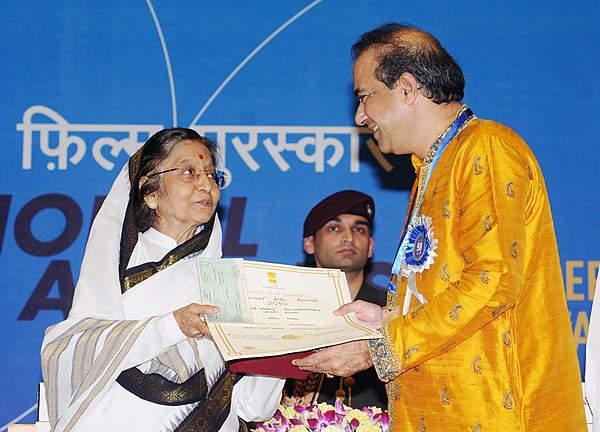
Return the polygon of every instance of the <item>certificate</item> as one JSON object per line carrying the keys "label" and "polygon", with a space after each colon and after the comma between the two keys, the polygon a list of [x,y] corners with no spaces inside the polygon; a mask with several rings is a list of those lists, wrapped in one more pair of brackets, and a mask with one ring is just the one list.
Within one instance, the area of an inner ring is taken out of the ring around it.
{"label": "certificate", "polygon": [[[333,316],[333,311],[351,300],[345,274],[337,269],[310,268],[235,259],[220,259],[214,260],[198,259],[199,274],[210,272],[213,278],[199,278],[203,303],[218,305],[224,313],[206,318],[213,338],[225,360],[272,356],[309,350],[356,340],[381,338],[379,331],[364,324],[352,314]],[[249,317],[245,307],[249,307]]]}

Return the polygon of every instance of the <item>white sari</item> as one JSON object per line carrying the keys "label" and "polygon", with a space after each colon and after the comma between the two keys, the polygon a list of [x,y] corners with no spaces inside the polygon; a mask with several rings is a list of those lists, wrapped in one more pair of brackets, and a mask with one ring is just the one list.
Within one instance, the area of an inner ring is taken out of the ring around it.
{"label": "white sari", "polygon": [[[69,319],[48,328],[42,346],[42,371],[45,383],[50,421],[54,431],[173,431],[198,403],[174,406],[156,404],[140,398],[121,387],[116,381],[122,371],[137,366],[143,373],[157,373],[174,382],[183,382],[203,368],[209,390],[226,367],[213,341],[206,338],[197,340],[185,338],[171,312],[192,302],[200,303],[196,271],[192,255],[180,260],[121,294],[118,266],[121,231],[129,196],[129,180],[127,165],[119,175],[94,221],[86,249]],[[238,431],[238,416],[246,421],[260,421],[271,417],[280,401],[284,379],[248,375],[241,378],[233,387],[230,411],[220,431]],[[140,235],[129,262],[129,267],[160,259],[177,245],[172,239],[152,229]],[[199,255],[207,257],[221,257],[221,225],[216,218],[208,245]]]}

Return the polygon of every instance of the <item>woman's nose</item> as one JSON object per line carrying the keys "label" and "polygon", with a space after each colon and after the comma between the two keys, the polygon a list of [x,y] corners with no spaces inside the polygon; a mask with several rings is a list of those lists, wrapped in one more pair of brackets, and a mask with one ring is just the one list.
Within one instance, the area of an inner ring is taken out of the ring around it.
{"label": "woman's nose", "polygon": [[204,170],[202,170],[197,177],[196,184],[196,188],[200,190],[204,190],[208,192],[210,192],[214,186],[213,182],[208,176],[207,172]]}

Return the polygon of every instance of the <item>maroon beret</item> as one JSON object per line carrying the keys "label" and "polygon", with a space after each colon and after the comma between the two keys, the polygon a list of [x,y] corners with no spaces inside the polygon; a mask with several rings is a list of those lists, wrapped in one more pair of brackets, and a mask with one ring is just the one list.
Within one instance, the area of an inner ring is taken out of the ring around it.
{"label": "maroon beret", "polygon": [[372,227],[375,211],[374,201],[372,197],[361,192],[353,190],[345,190],[333,194],[320,201],[309,213],[304,222],[304,237],[308,237],[315,234],[318,230],[331,220],[342,214],[351,214],[361,216],[367,219],[370,227]]}

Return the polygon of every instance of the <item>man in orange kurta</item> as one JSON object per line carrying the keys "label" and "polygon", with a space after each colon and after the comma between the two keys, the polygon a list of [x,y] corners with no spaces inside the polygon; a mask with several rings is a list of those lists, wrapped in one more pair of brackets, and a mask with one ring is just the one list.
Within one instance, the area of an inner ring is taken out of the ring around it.
{"label": "man in orange kurta", "polygon": [[466,105],[462,105],[464,78],[458,65],[433,36],[410,26],[389,24],[364,34],[353,47],[355,92],[359,102],[355,121],[370,128],[383,153],[411,154],[417,177],[388,288],[388,306],[383,309],[365,302],[352,302],[335,313],[355,312],[360,319],[382,328],[383,339],[354,342],[324,350],[295,362],[301,368],[344,376],[374,364],[380,378],[387,383],[392,430],[406,431],[586,431],[578,361],[570,325],[550,207],[542,173],[531,150],[514,131],[496,122],[478,119]]}

